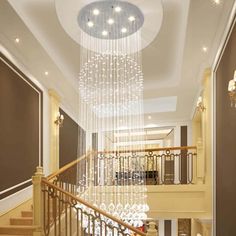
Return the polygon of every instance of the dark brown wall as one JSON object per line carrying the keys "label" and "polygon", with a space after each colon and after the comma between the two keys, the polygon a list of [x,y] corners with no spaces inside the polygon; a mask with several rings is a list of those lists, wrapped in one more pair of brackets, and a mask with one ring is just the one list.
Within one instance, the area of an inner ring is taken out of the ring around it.
{"label": "dark brown wall", "polygon": [[[39,126],[41,119],[40,113],[42,101],[42,95],[40,90],[36,86],[31,83],[32,87],[24,80],[28,80],[24,74],[23,74],[8,61],[4,56],[0,54],[0,80],[0,191],[2,191],[31,178],[36,168],[39,164],[39,151],[40,147],[39,132],[41,132]],[[5,197],[31,184],[30,183],[12,190],[1,195],[0,199]],[[23,80],[9,65],[14,67],[21,75],[24,79]],[[5,64],[4,61],[9,64],[10,65]]]}
{"label": "dark brown wall", "polygon": [[171,236],[171,222],[172,224],[171,220],[165,220],[164,223],[164,235],[167,236]]}
{"label": "dark brown wall", "polygon": [[234,27],[231,35],[216,73],[216,235],[219,236],[223,235],[228,236],[236,235],[236,226],[235,222],[236,216],[236,137],[236,108],[230,107],[230,102],[227,90],[229,80],[233,78],[233,74],[236,67],[236,27]]}
{"label": "dark brown wall", "polygon": [[72,119],[61,109],[60,108],[60,113],[64,115],[64,121],[63,125],[60,129],[59,136],[59,157],[60,162],[59,163],[60,167],[62,167],[68,163],[69,163],[74,160],[78,157],[84,154],[86,149],[85,144],[85,133],[83,129],[79,127],[77,123]]}
{"label": "dark brown wall", "polygon": [[[181,183],[183,184],[187,184],[187,152],[186,150],[182,150],[181,153],[181,174],[180,179],[181,177]],[[181,126],[181,146],[185,146],[189,145],[187,143],[187,126]]]}

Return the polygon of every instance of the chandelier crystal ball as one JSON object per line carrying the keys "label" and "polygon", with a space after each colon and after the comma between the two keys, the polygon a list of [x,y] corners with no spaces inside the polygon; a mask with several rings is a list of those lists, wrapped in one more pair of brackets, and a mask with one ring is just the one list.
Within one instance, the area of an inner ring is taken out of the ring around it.
{"label": "chandelier crystal ball", "polygon": [[[143,74],[140,66],[135,59],[127,55],[119,55],[119,56],[107,54],[94,54],[83,66],[80,71],[79,78],[79,89],[82,97],[86,103],[91,105],[92,110],[101,117],[101,116],[118,115],[124,114],[125,110],[129,110],[133,115],[137,111],[137,107],[140,98],[140,94],[143,90]],[[103,102],[98,105],[97,102],[98,98]]]}
{"label": "chandelier crystal ball", "polygon": [[123,1],[97,1],[89,4],[83,7],[80,11],[78,17],[78,23],[80,28],[89,35],[96,38],[105,39],[118,39],[126,37],[138,31],[142,26],[144,22],[144,18],[143,14],[139,8],[131,3]]}

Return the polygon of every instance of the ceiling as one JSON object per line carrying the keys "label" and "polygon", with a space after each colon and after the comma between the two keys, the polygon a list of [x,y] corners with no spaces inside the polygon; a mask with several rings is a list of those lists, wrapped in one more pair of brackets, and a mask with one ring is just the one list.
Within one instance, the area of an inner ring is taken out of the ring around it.
{"label": "ceiling", "polygon": [[[147,46],[142,52],[144,79],[144,96],[145,124],[156,124],[165,121],[188,121],[191,117],[192,111],[201,86],[200,82],[204,69],[211,67],[233,4],[235,0],[221,0],[219,6],[212,0],[163,0],[163,22],[159,33],[152,43]],[[0,36],[1,50],[6,49],[14,59],[18,60],[28,72],[47,88],[55,88],[62,97],[63,104],[70,112],[75,114],[77,97],[77,77],[79,73],[79,64],[80,54],[79,45],[66,34],[58,20],[55,9],[54,0],[5,0],[0,2],[0,24],[1,32]],[[16,37],[20,39],[19,43],[14,42]],[[206,52],[202,51],[203,46],[207,48]],[[48,76],[43,73],[49,71]],[[143,5],[145,0],[136,0],[141,1]]]}
{"label": "ceiling", "polygon": [[[161,146],[165,146],[162,142],[169,140],[173,140],[171,141],[174,142],[174,138],[173,133],[174,135],[174,131],[173,127],[163,127],[161,128],[146,128],[142,130],[134,130],[131,132],[124,130],[117,132],[106,132],[106,138],[116,146],[121,146],[125,147],[133,145],[136,143],[150,144],[154,145],[157,144]],[[131,139],[130,141],[130,137],[132,137]]]}

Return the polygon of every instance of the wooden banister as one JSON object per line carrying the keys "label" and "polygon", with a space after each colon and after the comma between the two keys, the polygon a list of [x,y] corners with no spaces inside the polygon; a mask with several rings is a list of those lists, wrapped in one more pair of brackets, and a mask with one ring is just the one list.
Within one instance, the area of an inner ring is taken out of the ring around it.
{"label": "wooden banister", "polygon": [[69,197],[74,200],[95,211],[108,218],[122,226],[141,236],[146,236],[146,234],[140,231],[134,227],[126,223],[110,214],[92,205],[81,198],[74,195],[66,191],[50,182],[45,178],[42,178],[42,183],[49,186],[49,187],[53,188]]}
{"label": "wooden banister", "polygon": [[47,180],[50,180],[62,173],[74,166],[82,160],[86,158],[89,155],[91,155],[91,153],[87,153],[89,154],[84,155],[77,159],[69,163],[61,168],[57,171],[53,173],[48,176],[47,175]]}

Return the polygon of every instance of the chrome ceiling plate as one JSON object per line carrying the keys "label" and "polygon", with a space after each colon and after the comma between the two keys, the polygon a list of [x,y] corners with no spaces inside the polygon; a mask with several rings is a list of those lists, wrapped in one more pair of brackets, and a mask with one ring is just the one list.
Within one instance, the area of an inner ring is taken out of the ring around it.
{"label": "chrome ceiling plate", "polygon": [[85,32],[91,36],[96,38],[103,39],[119,39],[127,37],[133,34],[139,30],[142,26],[144,22],[144,16],[140,9],[132,3],[124,1],[107,0],[105,1],[96,1],[89,4],[85,6],[79,11],[78,18],[78,23],[80,28]]}

